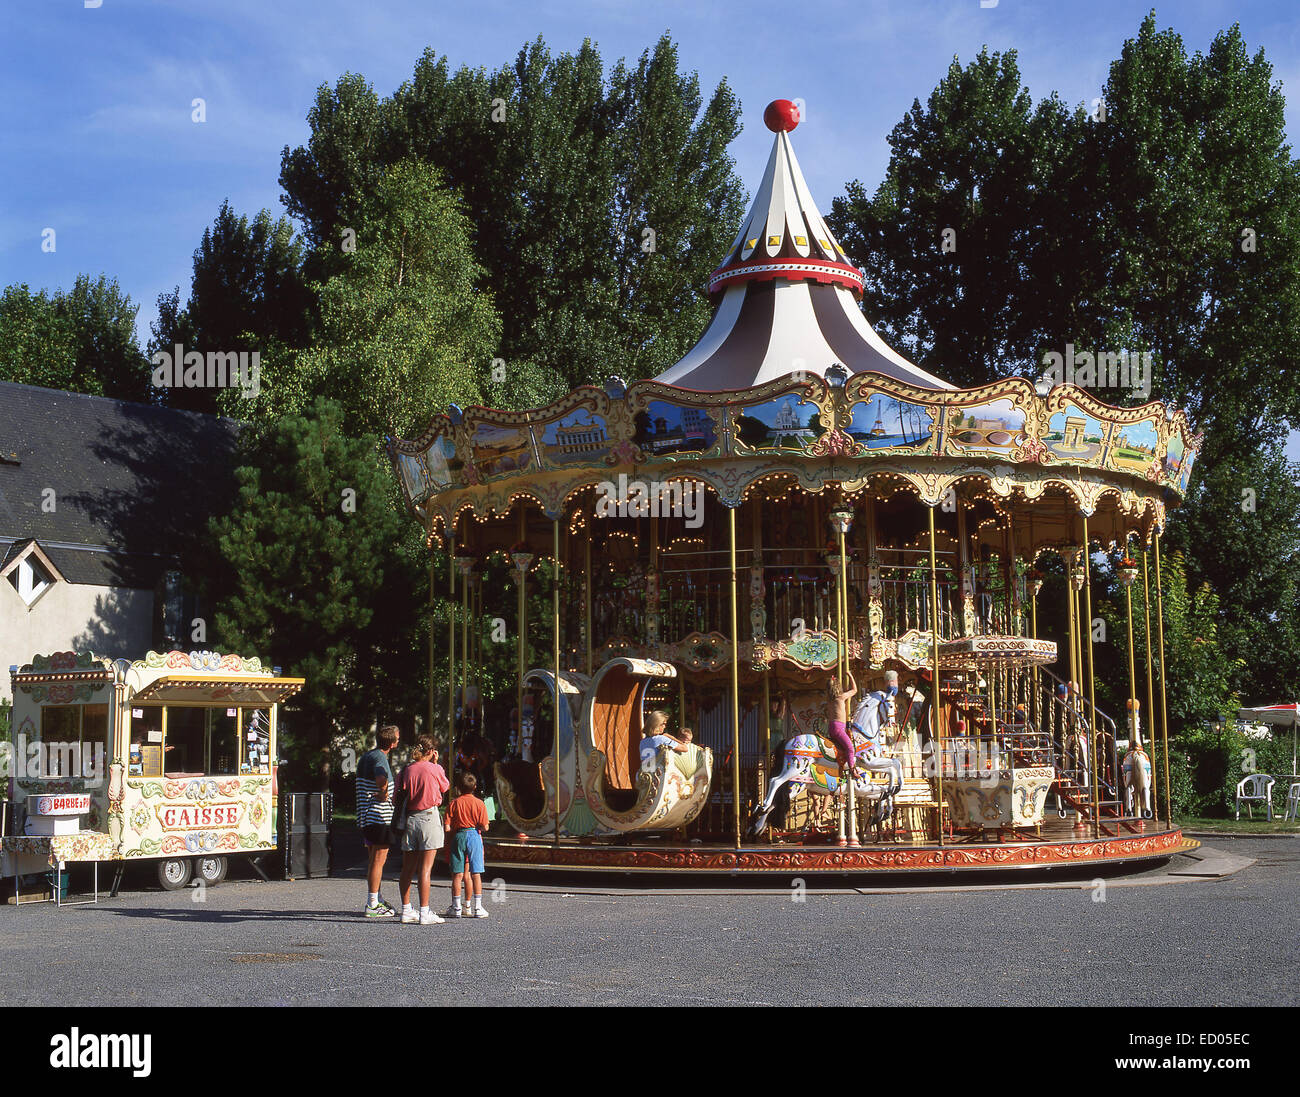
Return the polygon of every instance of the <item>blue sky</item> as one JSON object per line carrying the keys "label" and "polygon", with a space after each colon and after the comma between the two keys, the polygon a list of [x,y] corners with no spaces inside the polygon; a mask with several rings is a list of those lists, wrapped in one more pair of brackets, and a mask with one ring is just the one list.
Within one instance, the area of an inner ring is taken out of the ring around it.
{"label": "blue sky", "polygon": [[[756,186],[771,143],[760,114],[771,98],[800,96],[808,107],[795,142],[809,184],[824,209],[853,177],[875,187],[888,159],[886,136],[915,98],[926,98],[955,55],[968,62],[981,47],[1017,50],[1024,81],[1036,99],[1056,90],[1068,103],[1092,101],[1124,39],[1133,35],[1151,2],[1000,0],[990,9],[973,0],[852,0],[848,2],[634,3],[626,0],[477,0],[470,4],[440,0],[103,0],[8,0],[0,14],[0,100],[7,104],[0,175],[0,286],[23,280],[34,287],[69,287],[78,271],[114,275],[141,307],[139,328],[146,336],[158,293],[178,284],[187,292],[192,251],[224,198],[240,213],[282,209],[277,181],[281,148],[303,142],[314,89],[348,71],[362,72],[383,96],[407,79],[425,46],[447,55],[453,65],[495,67],[513,58],[521,45],[542,33],[553,50],[573,49],[590,36],[607,62],[636,57],[667,29],[678,43],[683,67],[697,70],[706,89],[725,76],[743,103],[745,130],[732,149],[747,186]],[[1288,97],[1292,142],[1300,119],[1300,20],[1293,0],[1183,0],[1157,8],[1158,21],[1179,30],[1190,50],[1206,49],[1217,30],[1239,21],[1251,50],[1263,46]],[[205,99],[207,122],[191,122],[191,101]],[[41,252],[42,229],[57,232],[55,253]],[[1290,449],[1300,459],[1300,435]]]}

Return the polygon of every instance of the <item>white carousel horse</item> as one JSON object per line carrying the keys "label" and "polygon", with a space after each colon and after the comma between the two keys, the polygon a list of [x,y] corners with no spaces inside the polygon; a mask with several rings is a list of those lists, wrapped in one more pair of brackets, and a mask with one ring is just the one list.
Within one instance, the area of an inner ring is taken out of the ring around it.
{"label": "white carousel horse", "polygon": [[1135,718],[1133,729],[1133,745],[1124,757],[1121,766],[1124,785],[1126,810],[1132,815],[1137,816],[1136,804],[1140,801],[1142,806],[1141,817],[1152,818],[1151,799],[1152,775],[1152,764],[1141,743],[1140,732]]}
{"label": "white carousel horse", "polygon": [[[856,709],[847,728],[854,745],[853,785],[856,798],[876,801],[870,823],[878,826],[892,814],[894,797],[903,786],[903,768],[901,760],[883,755],[885,746],[883,730],[893,713],[894,698],[878,691],[868,695]],[[764,801],[756,807],[751,817],[750,833],[757,836],[765,827],[782,788],[789,784],[791,801],[805,788],[820,795],[836,795],[839,788],[839,764],[836,750],[831,740],[816,734],[799,734],[782,744],[783,762],[781,772],[770,780]],[[888,785],[871,781],[871,773],[888,773]]]}

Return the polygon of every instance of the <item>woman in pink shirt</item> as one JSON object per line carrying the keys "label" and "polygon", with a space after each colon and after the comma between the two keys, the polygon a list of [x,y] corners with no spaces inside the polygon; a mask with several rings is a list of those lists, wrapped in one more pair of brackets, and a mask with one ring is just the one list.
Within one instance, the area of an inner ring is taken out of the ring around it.
{"label": "woman in pink shirt", "polygon": [[[438,807],[450,785],[445,772],[437,763],[438,755],[431,736],[423,735],[418,737],[412,751],[412,761],[402,770],[399,786],[408,794],[407,823],[402,842],[403,860],[400,875],[400,892],[403,905],[401,921],[407,924],[437,924],[443,921],[429,906],[431,871],[437,851],[444,843],[444,833]],[[418,913],[409,902],[411,883],[418,871],[420,907]]]}

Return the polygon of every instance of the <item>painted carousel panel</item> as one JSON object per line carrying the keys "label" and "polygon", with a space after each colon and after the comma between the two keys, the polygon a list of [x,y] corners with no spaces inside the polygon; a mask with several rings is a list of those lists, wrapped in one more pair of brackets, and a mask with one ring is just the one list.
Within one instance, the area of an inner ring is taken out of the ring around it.
{"label": "painted carousel panel", "polygon": [[1130,423],[1116,424],[1113,428],[1107,452],[1107,463],[1111,468],[1157,479],[1163,479],[1163,446],[1159,421],[1153,418]]}
{"label": "painted carousel panel", "polygon": [[574,465],[612,464],[610,457],[616,441],[607,416],[597,413],[593,401],[535,428],[542,465],[546,468],[562,468]]}
{"label": "painted carousel panel", "polygon": [[682,401],[650,400],[635,416],[636,431],[633,441],[650,459],[686,456],[700,457],[716,453],[719,449],[719,426],[720,412]]}
{"label": "painted carousel panel", "polygon": [[935,426],[939,413],[939,408],[885,393],[873,393],[864,401],[851,405],[847,434],[866,451],[933,453],[936,435]]}
{"label": "painted carousel panel", "polygon": [[532,435],[527,426],[492,422],[476,422],[469,431],[472,461],[466,478],[474,483],[481,483],[503,475],[525,472],[538,468],[538,460]]}
{"label": "painted carousel panel", "polygon": [[804,391],[786,393],[764,402],[743,405],[735,411],[732,421],[736,452],[740,453],[765,452],[804,454],[811,443],[825,431],[822,419],[822,409],[808,398]]}
{"label": "painted carousel panel", "polygon": [[1009,397],[989,400],[978,404],[954,406],[947,409],[944,425],[945,452],[955,456],[990,455],[1006,458],[1013,456],[1029,437],[1026,428],[1026,412],[1015,399]]}
{"label": "painted carousel panel", "polygon": [[1049,418],[1047,432],[1043,440],[1050,455],[1061,463],[1100,465],[1110,428],[1109,424],[1090,414],[1073,402],[1067,402],[1061,409],[1054,412]]}

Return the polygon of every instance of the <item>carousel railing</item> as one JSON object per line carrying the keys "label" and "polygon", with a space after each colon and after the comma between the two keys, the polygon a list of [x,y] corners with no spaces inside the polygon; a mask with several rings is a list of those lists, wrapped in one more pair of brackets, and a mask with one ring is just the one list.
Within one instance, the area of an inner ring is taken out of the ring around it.
{"label": "carousel railing", "polygon": [[[839,630],[837,609],[839,580],[830,567],[814,565],[796,567],[778,566],[765,568],[765,605],[769,633],[775,637],[790,636],[801,630],[808,631]],[[851,567],[849,581],[849,607],[851,619],[859,614],[861,599],[859,583]]]}
{"label": "carousel railing", "polygon": [[[687,572],[668,572],[660,575],[659,594],[660,636],[669,640],[677,640],[694,632],[705,634],[719,632],[725,636],[730,634],[730,604],[732,588],[728,568],[701,568]],[[748,621],[748,597],[741,601],[742,592],[738,590],[738,619]]]}

